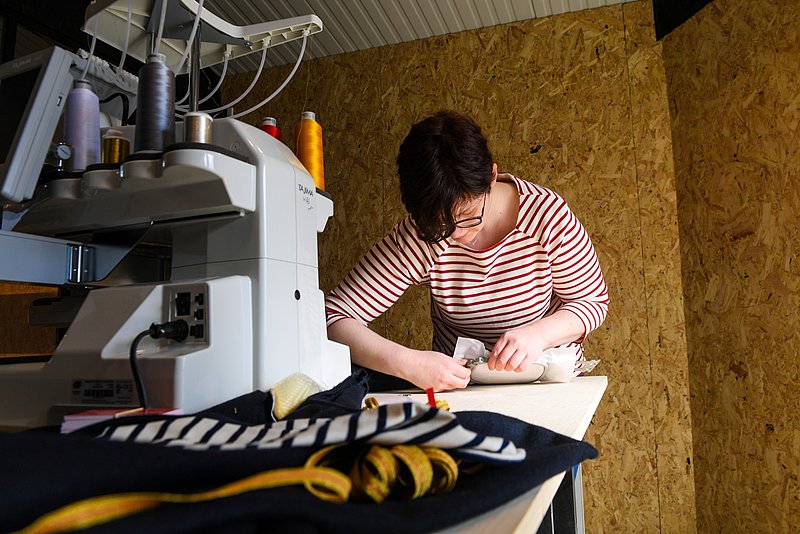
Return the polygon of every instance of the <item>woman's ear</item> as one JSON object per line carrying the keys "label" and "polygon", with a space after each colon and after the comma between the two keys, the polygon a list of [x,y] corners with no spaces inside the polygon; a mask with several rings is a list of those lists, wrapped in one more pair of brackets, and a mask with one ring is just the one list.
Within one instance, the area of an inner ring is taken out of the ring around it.
{"label": "woman's ear", "polygon": [[495,182],[497,178],[498,172],[498,168],[496,163],[493,163],[492,168],[492,173],[491,184],[493,185]]}

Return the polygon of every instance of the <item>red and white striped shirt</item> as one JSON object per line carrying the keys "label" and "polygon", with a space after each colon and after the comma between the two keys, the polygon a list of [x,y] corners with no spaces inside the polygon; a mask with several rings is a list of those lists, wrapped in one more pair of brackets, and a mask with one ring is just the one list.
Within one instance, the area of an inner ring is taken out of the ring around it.
{"label": "red and white striped shirt", "polygon": [[[559,195],[543,187],[509,176],[519,191],[519,212],[515,228],[500,242],[486,250],[476,250],[449,238],[433,245],[420,240],[409,217],[400,222],[384,239],[377,243],[331,293],[326,300],[327,325],[345,318],[353,318],[366,325],[391,307],[411,284],[429,286],[431,295],[431,315],[434,333],[432,349],[450,355],[459,336],[480,339],[490,350],[503,333],[529,324],[558,310],[567,310],[575,314],[584,325],[584,336],[599,326],[607,316],[608,292],[594,248],[586,231]],[[575,348],[577,359],[583,356],[581,339],[567,345]]]}

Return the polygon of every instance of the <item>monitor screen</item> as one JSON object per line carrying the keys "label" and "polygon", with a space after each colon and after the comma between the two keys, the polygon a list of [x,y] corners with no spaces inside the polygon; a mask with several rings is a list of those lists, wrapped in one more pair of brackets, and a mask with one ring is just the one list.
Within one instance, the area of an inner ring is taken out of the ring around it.
{"label": "monitor screen", "polygon": [[28,100],[33,93],[33,89],[38,78],[41,69],[37,68],[0,81],[0,101],[5,111],[5,117],[0,126],[0,163],[5,163],[22,117],[27,105]]}
{"label": "monitor screen", "polygon": [[69,71],[74,55],[56,46],[0,65],[0,106],[3,110],[3,119],[0,123],[0,197],[11,201],[18,202],[32,197],[43,164],[62,111],[73,79]]}

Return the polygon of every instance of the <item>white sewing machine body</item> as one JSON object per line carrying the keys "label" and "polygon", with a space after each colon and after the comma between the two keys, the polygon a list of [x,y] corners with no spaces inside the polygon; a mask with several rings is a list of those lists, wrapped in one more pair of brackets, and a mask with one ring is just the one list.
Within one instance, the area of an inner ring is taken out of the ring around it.
{"label": "white sewing machine body", "polygon": [[[0,65],[0,97],[13,114],[0,124],[0,200],[8,199],[0,230],[0,280],[51,284],[74,290],[80,298],[31,308],[39,324],[70,325],[49,362],[0,364],[0,425],[31,426],[59,422],[61,414],[101,406],[139,406],[129,355],[134,340],[152,324],[184,319],[190,334],[183,342],[142,338],[136,351],[139,369],[150,406],[197,411],[257,389],[264,390],[293,372],[302,372],[330,389],[350,374],[349,348],[327,340],[323,295],[319,288],[317,236],[333,213],[333,205],[289,148],[261,130],[231,118],[213,120],[211,141],[167,145],[162,152],[136,152],[119,163],[89,166],[80,174],[40,175],[50,144],[62,140],[56,128],[74,78],[87,79],[107,93],[119,92],[140,110],[147,97],[136,77],[55,47]],[[191,110],[198,107],[197,81],[202,65],[211,65],[301,38],[322,31],[322,21],[313,15],[236,27],[201,9],[198,1],[102,0],[88,6],[84,30],[112,44],[143,61],[162,44],[171,67],[190,51]],[[167,251],[154,269],[134,258],[136,250],[149,247]],[[114,99],[105,99],[105,113],[126,125]],[[122,133],[134,146],[135,126],[121,126]],[[184,140],[180,123],[175,127],[175,140]],[[202,27],[195,41],[188,29]],[[129,43],[118,40],[129,33]]]}
{"label": "white sewing machine body", "polygon": [[265,389],[292,372],[304,372],[325,387],[332,387],[350,374],[349,349],[326,338],[323,293],[319,290],[317,237],[334,211],[331,198],[315,189],[313,179],[286,146],[260,130],[233,119],[214,120],[211,145],[180,145],[154,158],[128,160],[119,168],[87,171],[77,183],[49,185],[49,197],[37,199],[15,226],[13,231],[57,237],[150,222],[172,234],[171,281],[91,290],[51,360],[44,364],[16,364],[0,366],[0,423],[27,426],[54,422],[62,412],[103,405],[138,405],[127,357],[133,337],[151,325],[183,317],[191,327],[190,337],[183,343],[145,338],[139,346],[140,369],[151,405],[195,411],[257,389]]}

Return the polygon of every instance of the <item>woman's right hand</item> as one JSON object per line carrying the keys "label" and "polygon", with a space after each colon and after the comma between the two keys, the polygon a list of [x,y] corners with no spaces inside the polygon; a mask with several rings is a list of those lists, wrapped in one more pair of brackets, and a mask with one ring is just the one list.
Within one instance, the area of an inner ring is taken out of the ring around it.
{"label": "woman's right hand", "polygon": [[382,337],[354,319],[347,318],[337,321],[328,327],[328,339],[350,346],[351,360],[356,364],[404,379],[423,389],[432,388],[436,391],[452,390],[466,387],[470,380],[471,370],[463,366],[466,362],[435,351],[421,351],[408,348]]}
{"label": "woman's right hand", "polygon": [[469,384],[471,374],[471,370],[465,366],[466,360],[456,359],[436,351],[420,351],[414,350],[410,365],[405,374],[406,379],[422,389],[433,388],[435,392],[463,388]]}

